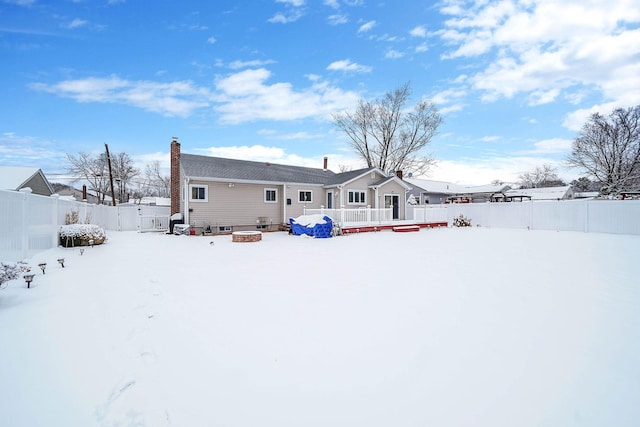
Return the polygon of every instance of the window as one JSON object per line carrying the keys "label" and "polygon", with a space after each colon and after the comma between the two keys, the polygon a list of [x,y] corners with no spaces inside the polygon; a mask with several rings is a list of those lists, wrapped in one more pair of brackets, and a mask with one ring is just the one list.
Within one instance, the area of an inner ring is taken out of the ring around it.
{"label": "window", "polygon": [[364,204],[366,203],[365,192],[363,191],[349,190],[348,193],[348,203],[351,204]]}
{"label": "window", "polygon": [[208,186],[204,185],[189,185],[190,195],[190,201],[203,202],[208,202]]}
{"label": "window", "polygon": [[311,191],[303,190],[299,190],[298,193],[298,201],[301,202],[306,202],[311,203],[312,201],[312,193]]}
{"label": "window", "polygon": [[264,193],[264,202],[267,203],[276,203],[277,201],[277,190],[275,189],[269,188],[265,188]]}

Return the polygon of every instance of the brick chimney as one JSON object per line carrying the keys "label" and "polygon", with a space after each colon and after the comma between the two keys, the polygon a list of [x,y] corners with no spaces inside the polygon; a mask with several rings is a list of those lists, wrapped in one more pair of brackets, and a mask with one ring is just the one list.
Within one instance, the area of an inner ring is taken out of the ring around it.
{"label": "brick chimney", "polygon": [[324,158],[323,165],[323,170],[326,171],[327,171],[328,167],[328,157],[325,156]]}
{"label": "brick chimney", "polygon": [[401,170],[397,170],[399,171],[396,171],[396,175],[398,178],[402,180],[403,178],[403,172]]}
{"label": "brick chimney", "polygon": [[170,186],[171,208],[171,215],[180,212],[180,144],[177,137],[173,137],[172,139],[170,151]]}

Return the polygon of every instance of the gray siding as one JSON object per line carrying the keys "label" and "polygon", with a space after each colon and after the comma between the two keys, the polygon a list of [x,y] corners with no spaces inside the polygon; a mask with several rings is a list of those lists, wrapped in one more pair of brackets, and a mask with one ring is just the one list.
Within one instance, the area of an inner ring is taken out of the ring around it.
{"label": "gray siding", "polygon": [[[314,209],[318,209],[325,204],[326,192],[322,187],[309,185],[286,185],[286,198],[291,199],[291,204],[286,206],[286,217],[283,221],[288,222],[288,219],[292,217],[295,218],[304,214],[304,208]],[[312,194],[312,198],[311,202],[303,202],[299,201],[299,191],[310,191]]]}
{"label": "gray siding", "polygon": [[24,184],[23,184],[21,188],[25,188],[27,187],[31,188],[33,194],[41,195],[45,196],[49,196],[52,194],[50,188],[39,173],[35,175]]}

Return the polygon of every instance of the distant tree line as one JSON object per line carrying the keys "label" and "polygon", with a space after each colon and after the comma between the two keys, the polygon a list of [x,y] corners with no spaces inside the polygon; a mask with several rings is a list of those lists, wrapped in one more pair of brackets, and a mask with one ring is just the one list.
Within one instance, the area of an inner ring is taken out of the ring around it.
{"label": "distant tree line", "polygon": [[[614,196],[624,192],[640,190],[640,105],[626,109],[620,108],[613,110],[607,117],[595,112],[587,121],[573,142],[571,152],[566,160],[568,165],[582,170],[586,174],[570,183],[577,191],[585,192],[590,191]],[[552,166],[545,164],[519,176],[521,188],[536,188],[566,185],[559,177]]]}
{"label": "distant tree line", "polygon": [[169,176],[162,174],[159,161],[154,161],[145,165],[144,173],[135,167],[134,163],[130,156],[124,152],[110,154],[111,166],[111,175],[109,170],[106,152],[94,156],[85,152],[81,152],[76,155],[66,153],[68,164],[67,171],[73,178],[72,182],[85,182],[88,186],[88,190],[92,191],[98,197],[99,203],[104,203],[106,196],[111,196],[111,179],[113,179],[113,188],[116,199],[121,203],[129,201],[131,198],[138,199],[145,196],[169,197],[170,191],[170,180]]}
{"label": "distant tree line", "polygon": [[640,188],[640,105],[626,109],[620,108],[614,110],[607,117],[597,113],[593,114],[585,124],[572,145],[572,150],[568,158],[569,165],[580,169],[586,172],[586,176],[601,185],[600,191],[604,194],[613,195]]}

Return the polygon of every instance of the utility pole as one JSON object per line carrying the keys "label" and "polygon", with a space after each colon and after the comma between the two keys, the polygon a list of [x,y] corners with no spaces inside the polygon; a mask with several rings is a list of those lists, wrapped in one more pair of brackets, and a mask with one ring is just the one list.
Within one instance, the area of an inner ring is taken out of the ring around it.
{"label": "utility pole", "polygon": [[108,166],[110,182],[111,193],[112,199],[112,205],[116,207],[116,202],[114,188],[112,171],[111,162],[108,146],[105,142],[106,154],[107,162]]}

